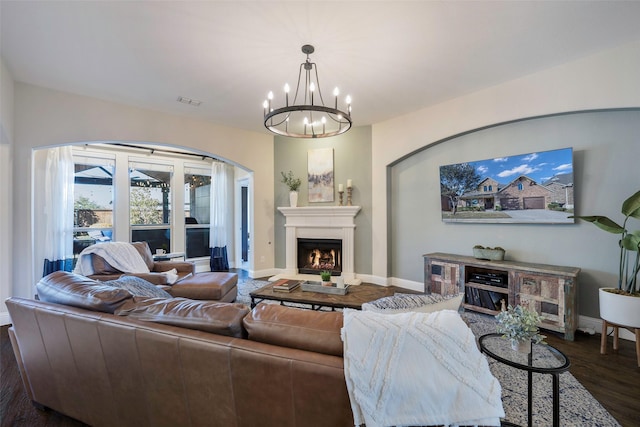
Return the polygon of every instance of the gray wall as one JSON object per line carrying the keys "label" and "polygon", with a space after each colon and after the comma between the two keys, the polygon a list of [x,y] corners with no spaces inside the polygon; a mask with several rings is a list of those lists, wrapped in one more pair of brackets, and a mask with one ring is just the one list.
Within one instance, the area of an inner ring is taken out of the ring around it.
{"label": "gray wall", "polygon": [[[338,205],[339,197],[337,192],[338,184],[342,183],[345,188],[344,201],[346,205],[346,179],[353,179],[353,205],[362,207],[355,219],[356,226],[355,237],[355,273],[360,274],[371,274],[371,262],[372,258],[371,247],[372,232],[371,217],[371,160],[372,156],[371,143],[371,126],[355,127],[345,134],[335,137],[319,139],[299,139],[275,136],[274,145],[274,201],[276,207],[289,206],[288,188],[281,182],[281,171],[286,172],[290,170],[303,181],[299,193],[298,206],[307,206]],[[334,148],[335,202],[309,204],[307,184],[307,151],[318,148]],[[285,217],[276,209],[274,225],[275,243],[275,268],[285,268]]]}
{"label": "gray wall", "polygon": [[[471,255],[473,245],[500,246],[507,250],[506,259],[580,267],[578,293],[580,314],[598,318],[598,287],[614,285],[618,256],[616,237],[582,221],[567,225],[515,224],[475,224],[443,223],[440,216],[439,169],[441,165],[569,147],[574,148],[574,171],[576,215],[606,215],[617,221],[621,220],[620,207],[623,200],[640,189],[639,167],[640,153],[640,110],[579,113],[533,119],[485,129],[432,145],[403,159],[389,169],[390,201],[390,230],[389,253],[392,277],[419,282],[423,280],[423,254],[437,251]],[[638,228],[638,221],[632,221],[633,230]]]}

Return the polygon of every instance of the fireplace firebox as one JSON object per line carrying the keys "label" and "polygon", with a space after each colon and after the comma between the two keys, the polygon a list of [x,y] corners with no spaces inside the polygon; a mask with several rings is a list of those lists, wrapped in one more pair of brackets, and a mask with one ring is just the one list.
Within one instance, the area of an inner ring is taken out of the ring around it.
{"label": "fireplace firebox", "polygon": [[317,239],[297,238],[298,269],[299,274],[319,274],[319,272],[326,270],[331,271],[332,275],[339,276],[342,271],[342,240],[336,239]]}

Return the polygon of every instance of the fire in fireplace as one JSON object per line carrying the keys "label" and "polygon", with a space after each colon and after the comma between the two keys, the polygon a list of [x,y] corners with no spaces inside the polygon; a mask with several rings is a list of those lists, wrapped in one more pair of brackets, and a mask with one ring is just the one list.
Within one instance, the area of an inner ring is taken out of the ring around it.
{"label": "fire in fireplace", "polygon": [[297,239],[298,271],[301,274],[316,274],[324,270],[332,271],[332,275],[340,275],[342,271],[342,241],[335,239]]}

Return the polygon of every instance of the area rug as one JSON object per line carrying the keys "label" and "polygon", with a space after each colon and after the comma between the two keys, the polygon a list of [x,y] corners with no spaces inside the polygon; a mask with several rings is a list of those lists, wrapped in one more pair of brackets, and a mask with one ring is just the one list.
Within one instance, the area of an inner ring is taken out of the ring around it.
{"label": "area rug", "polygon": [[[568,371],[560,375],[560,425],[564,427],[568,426],[583,427],[607,427],[620,425],[606,410]],[[518,425],[527,425],[527,373],[523,371],[504,365],[487,357],[491,371],[501,384],[502,388],[502,398],[507,420]],[[538,426],[552,426],[552,421],[552,376],[533,373],[533,425]],[[492,316],[471,312],[466,312],[461,315],[470,327],[476,337],[496,331],[495,321]],[[238,283],[238,302],[250,304],[250,292],[268,284],[268,281],[247,279]]]}

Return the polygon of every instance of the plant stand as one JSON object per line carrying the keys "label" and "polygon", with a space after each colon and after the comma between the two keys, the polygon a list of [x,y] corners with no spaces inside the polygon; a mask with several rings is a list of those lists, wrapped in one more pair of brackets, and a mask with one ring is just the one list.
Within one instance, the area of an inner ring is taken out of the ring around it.
{"label": "plant stand", "polygon": [[619,347],[619,328],[624,328],[635,334],[636,351],[638,367],[640,367],[640,328],[635,328],[617,324],[609,322],[603,318],[602,328],[601,343],[600,354],[607,354],[607,328],[612,326],[613,330],[613,347],[614,351],[617,351]]}

